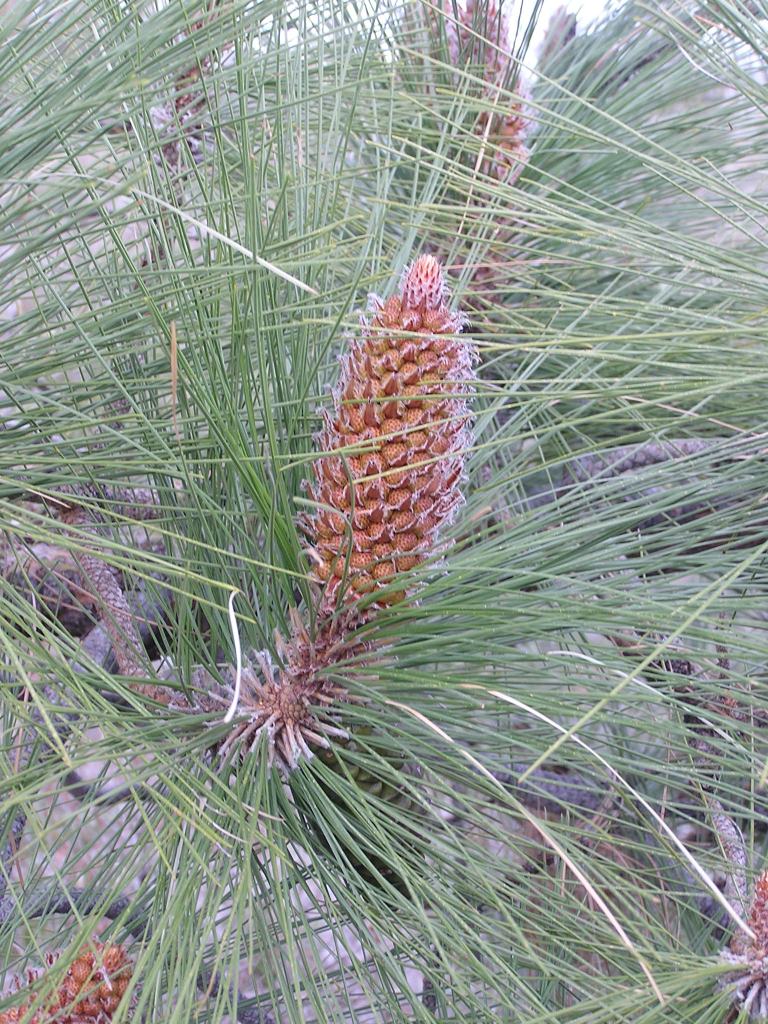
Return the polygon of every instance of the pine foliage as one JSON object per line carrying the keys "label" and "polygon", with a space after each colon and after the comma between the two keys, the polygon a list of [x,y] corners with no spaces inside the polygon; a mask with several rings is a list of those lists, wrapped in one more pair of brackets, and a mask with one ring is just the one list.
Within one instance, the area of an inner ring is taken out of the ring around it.
{"label": "pine foliage", "polygon": [[[110,1019],[169,1023],[435,1021],[702,1024],[765,1019],[766,307],[765,18],[738,0],[624,2],[596,25],[564,31],[561,19],[536,62],[538,5],[318,0],[16,0],[0,10],[0,1017],[35,1020],[87,954],[94,986],[100,950],[119,948],[131,963]],[[323,693],[311,712],[328,727],[273,742],[257,708],[269,669],[277,681],[320,656]],[[352,563],[355,542],[374,541],[370,523],[355,522],[384,456],[414,537]],[[419,401],[418,459],[400,449],[359,450],[368,407]],[[399,358],[429,333],[439,381],[372,366],[385,395],[358,393],[367,358]],[[421,304],[419,325],[392,305],[406,269],[441,267],[449,292]],[[335,484],[348,495],[335,547]],[[416,507],[438,479],[440,513]],[[392,357],[367,351],[386,327]]]}

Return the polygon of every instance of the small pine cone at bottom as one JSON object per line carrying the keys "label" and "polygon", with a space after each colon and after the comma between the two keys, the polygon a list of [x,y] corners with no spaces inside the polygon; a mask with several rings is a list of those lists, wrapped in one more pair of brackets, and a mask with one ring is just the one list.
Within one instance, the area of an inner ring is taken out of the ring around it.
{"label": "small pine cone at bottom", "polygon": [[[18,1024],[23,1021],[27,1024],[109,1024],[126,993],[132,974],[132,964],[123,947],[92,942],[91,948],[83,950],[69,967],[60,986],[52,996],[41,999],[30,998],[21,1005],[0,1013],[0,1024]],[[30,970],[27,974],[27,986],[34,984],[46,971]],[[45,967],[50,969],[60,954],[47,954]],[[17,978],[15,983],[17,991],[22,991],[22,983]],[[29,1015],[33,1006],[38,1007],[33,1014]]]}

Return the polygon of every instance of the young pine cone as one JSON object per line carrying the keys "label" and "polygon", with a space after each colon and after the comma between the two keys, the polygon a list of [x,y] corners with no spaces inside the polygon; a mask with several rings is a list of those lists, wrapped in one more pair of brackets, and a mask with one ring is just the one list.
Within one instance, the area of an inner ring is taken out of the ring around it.
{"label": "young pine cone", "polygon": [[[256,751],[265,737],[267,758],[287,775],[318,748],[329,747],[332,739],[348,739],[334,709],[350,698],[338,680],[338,667],[353,660],[360,666],[368,662],[373,643],[361,628],[372,618],[376,608],[401,599],[414,584],[397,578],[438,552],[437,533],[460,505],[465,453],[471,442],[467,401],[473,377],[474,347],[457,335],[466,323],[462,314],[450,311],[441,266],[433,256],[423,255],[406,270],[398,293],[385,302],[373,299],[373,316],[344,358],[333,413],[327,416],[318,442],[325,453],[317,460],[309,492],[318,509],[303,520],[322,590],[316,600],[314,629],[311,634],[299,612],[293,611],[289,638],[277,638],[278,666],[262,651],[243,675],[237,718],[219,753]],[[214,686],[197,703],[204,711],[225,710],[232,696]],[[376,598],[362,610],[357,600],[368,593]]]}
{"label": "young pine cone", "polygon": [[378,591],[377,604],[384,605],[403,599],[406,587],[390,586],[397,578],[437,552],[437,531],[452,517],[462,499],[460,488],[466,452],[471,442],[467,401],[473,377],[474,347],[457,335],[464,328],[465,316],[451,311],[441,266],[433,256],[422,255],[405,271],[399,292],[385,302],[373,298],[373,317],[344,358],[332,416],[327,416],[318,444],[331,454],[317,460],[309,496],[320,506],[305,522],[318,577],[325,586],[322,609],[333,609],[341,589],[346,604],[363,594]]}
{"label": "young pine cone", "polygon": [[[43,999],[32,997],[21,1005],[0,1013],[0,1024],[16,1024],[23,1021],[27,1024],[107,1024],[111,1021],[128,987],[132,973],[132,965],[124,949],[117,945],[103,945],[94,941],[91,948],[83,950],[68,969],[58,990],[51,996]],[[28,984],[32,985],[44,972],[30,970],[27,975]],[[59,956],[49,954],[46,958],[47,967],[51,967]],[[21,991],[21,985],[17,978],[16,989]],[[37,1009],[30,1017],[30,1010],[34,1005]]]}
{"label": "young pine cone", "polygon": [[470,68],[478,68],[483,81],[483,95],[499,108],[493,113],[483,111],[476,125],[476,133],[486,139],[489,153],[482,167],[483,172],[509,184],[516,181],[528,160],[529,152],[526,143],[528,120],[523,114],[523,104],[521,100],[504,107],[503,91],[510,90],[519,94],[522,90],[521,79],[512,73],[513,34],[501,0],[491,0],[485,5],[478,5],[476,0],[467,0],[464,6],[458,5],[458,22],[453,15],[453,0],[443,0],[449,51],[454,66],[465,60]]}

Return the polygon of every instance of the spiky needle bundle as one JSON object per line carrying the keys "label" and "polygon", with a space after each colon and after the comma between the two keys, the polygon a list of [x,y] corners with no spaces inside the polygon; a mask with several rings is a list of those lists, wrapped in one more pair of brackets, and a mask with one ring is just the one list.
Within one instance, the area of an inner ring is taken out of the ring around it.
{"label": "spiky needle bundle", "polygon": [[722,958],[734,968],[720,980],[721,987],[728,987],[737,1006],[753,1020],[768,1020],[768,870],[759,876],[756,883],[748,923],[754,935],[754,939],[748,939],[740,932],[735,935],[728,949],[721,954]]}
{"label": "spiky needle bundle", "polygon": [[[132,965],[125,950],[120,945],[103,945],[95,941],[91,947],[81,952],[68,969],[61,984],[52,996],[42,1000],[31,998],[21,1005],[0,1013],[0,1024],[15,1024],[22,1021],[28,1024],[107,1024],[111,1021],[127,990],[132,974]],[[30,970],[26,976],[29,985],[37,981],[43,972]],[[46,956],[46,964],[49,969],[58,958],[56,954]],[[32,1006],[39,1007],[30,1017]],[[17,979],[16,986],[19,991],[22,986]]]}
{"label": "spiky needle bundle", "polygon": [[[404,575],[438,552],[438,532],[460,506],[465,454],[471,440],[468,404],[475,354],[471,343],[459,336],[466,322],[462,314],[450,310],[442,268],[434,256],[422,255],[405,271],[398,293],[384,301],[372,298],[372,317],[344,356],[332,414],[327,415],[318,439],[323,455],[316,461],[309,493],[317,509],[303,520],[318,583],[315,632],[311,635],[298,613],[293,615],[291,636],[276,645],[281,664],[275,667],[265,654],[257,655],[257,668],[244,674],[238,720],[220,748],[225,753],[235,747],[244,752],[255,749],[265,734],[270,758],[288,773],[314,749],[346,736],[332,710],[347,694],[332,677],[334,667],[349,659],[364,660],[371,644],[357,632],[381,607],[402,599],[415,583]],[[211,693],[207,708],[223,707],[228,699],[224,693]],[[371,595],[364,609],[358,604],[363,595]]]}
{"label": "spiky needle bundle", "polygon": [[[512,73],[514,60],[512,56],[513,36],[508,18],[502,0],[479,4],[474,0],[468,0],[457,7],[458,21],[454,15],[454,0],[444,0],[443,7],[446,17],[446,30],[450,55],[454,66],[458,66],[462,58],[479,67],[483,82],[483,96],[496,103],[505,90],[513,90],[520,93],[522,89],[521,79]],[[526,139],[528,120],[523,114],[523,103],[518,101],[506,106],[500,102],[496,111],[482,113],[476,125],[476,132],[485,138],[491,154],[484,163],[483,171],[512,185],[522,171],[529,157]]]}

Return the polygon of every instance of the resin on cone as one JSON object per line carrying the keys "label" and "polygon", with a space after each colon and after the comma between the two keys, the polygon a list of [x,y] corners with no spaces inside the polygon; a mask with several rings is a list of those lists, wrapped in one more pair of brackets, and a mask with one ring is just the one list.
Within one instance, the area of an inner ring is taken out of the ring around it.
{"label": "resin on cone", "polygon": [[467,400],[473,377],[474,347],[460,335],[466,319],[450,309],[442,267],[432,255],[422,255],[404,272],[399,292],[386,300],[372,299],[373,315],[344,357],[333,413],[327,416],[318,444],[329,454],[317,460],[310,494],[318,510],[304,521],[319,582],[324,586],[323,609],[332,609],[340,596],[346,605],[363,594],[377,593],[376,605],[401,600],[410,583],[397,588],[398,575],[413,569],[438,551],[438,533],[460,505],[465,455],[471,441]]}
{"label": "resin on cone", "polygon": [[[132,974],[132,965],[123,947],[116,945],[103,945],[95,941],[89,949],[83,950],[68,969],[60,986],[50,998],[31,998],[21,1005],[0,1013],[0,1024],[15,1024],[22,1021],[29,1024],[108,1024],[113,1018],[127,990]],[[43,972],[32,970],[26,975],[29,986],[37,981]],[[50,969],[59,956],[48,954],[45,965]],[[16,980],[16,989],[21,990],[21,983]],[[38,1008],[30,1015],[33,1005]]]}

